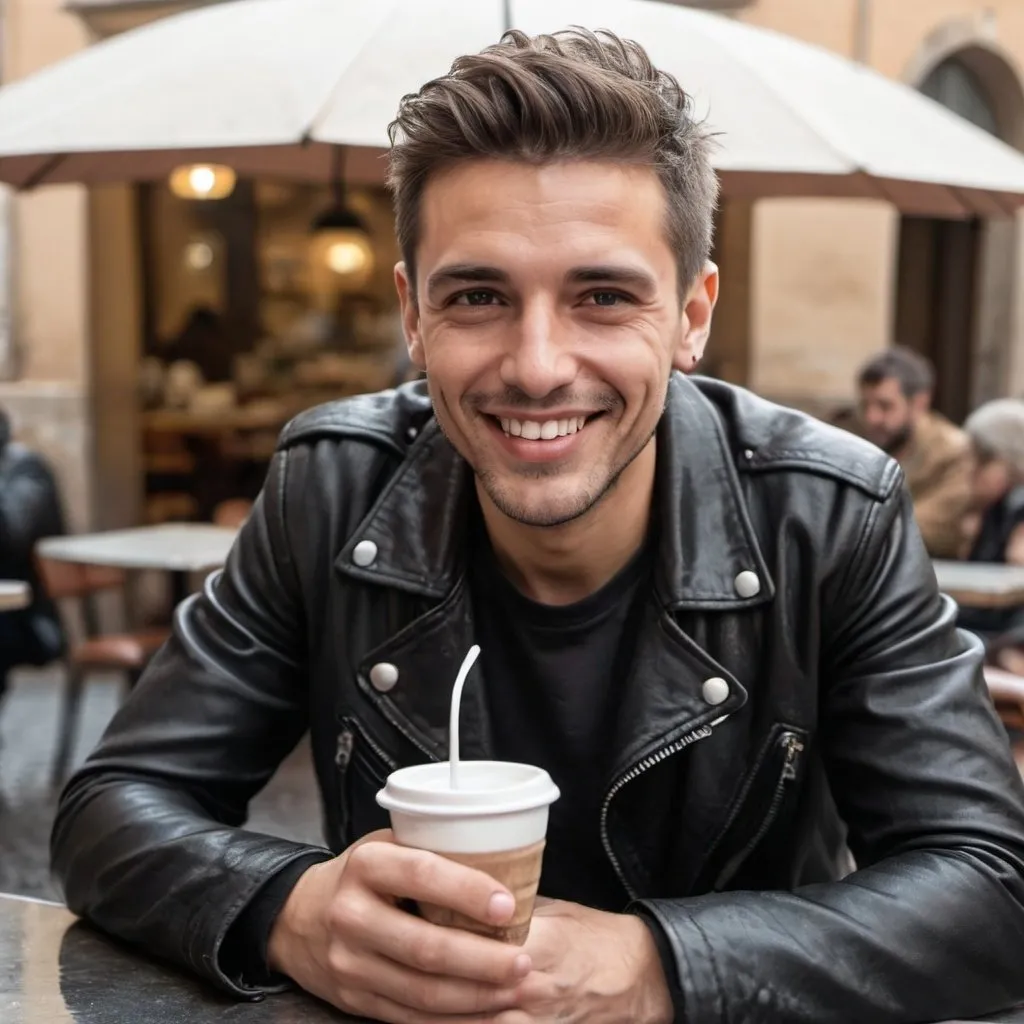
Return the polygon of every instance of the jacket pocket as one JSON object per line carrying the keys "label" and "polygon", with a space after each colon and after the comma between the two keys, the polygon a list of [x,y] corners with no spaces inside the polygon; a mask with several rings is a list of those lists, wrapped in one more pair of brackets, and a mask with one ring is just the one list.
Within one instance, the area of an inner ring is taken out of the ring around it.
{"label": "jacket pocket", "polygon": [[339,828],[345,847],[368,833],[389,826],[388,815],[376,802],[376,794],[383,786],[388,775],[399,765],[370,734],[356,717],[347,715],[340,718],[335,757],[339,800]]}
{"label": "jacket pocket", "polygon": [[712,887],[716,892],[725,889],[755,852],[778,821],[789,796],[797,790],[801,776],[807,737],[806,730],[778,724],[773,730],[739,798],[720,841],[717,845],[725,858],[714,877]]}

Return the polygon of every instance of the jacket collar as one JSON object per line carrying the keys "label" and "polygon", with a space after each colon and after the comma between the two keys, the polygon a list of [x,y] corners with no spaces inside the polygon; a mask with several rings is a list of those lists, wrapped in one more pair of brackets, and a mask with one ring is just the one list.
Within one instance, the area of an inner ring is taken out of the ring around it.
{"label": "jacket collar", "polygon": [[[677,373],[670,380],[665,412],[659,425],[655,500],[659,540],[657,589],[663,604],[672,609],[718,609],[751,607],[772,599],[774,588],[741,491],[733,453],[719,411],[693,382]],[[425,426],[400,467],[337,558],[336,566],[344,575],[438,600],[447,597],[464,574],[466,527],[470,500],[475,500],[470,470],[432,418]],[[367,540],[375,546],[375,557],[369,566],[358,566],[354,556],[356,547]],[[758,586],[756,593],[736,587],[740,573],[753,573]]]}

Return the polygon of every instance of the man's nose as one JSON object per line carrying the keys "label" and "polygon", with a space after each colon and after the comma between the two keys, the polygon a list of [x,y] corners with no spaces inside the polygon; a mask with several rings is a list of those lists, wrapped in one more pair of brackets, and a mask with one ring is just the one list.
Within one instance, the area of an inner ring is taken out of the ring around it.
{"label": "man's nose", "polygon": [[504,384],[515,387],[536,400],[543,398],[558,388],[573,383],[577,373],[576,359],[571,349],[572,328],[559,317],[554,310],[538,304],[526,308],[514,328],[508,350],[502,363],[501,376]]}

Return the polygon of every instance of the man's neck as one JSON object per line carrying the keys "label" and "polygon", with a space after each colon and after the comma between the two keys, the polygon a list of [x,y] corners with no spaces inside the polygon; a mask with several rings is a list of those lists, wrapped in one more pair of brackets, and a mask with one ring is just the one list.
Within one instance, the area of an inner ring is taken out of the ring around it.
{"label": "man's neck", "polygon": [[583,599],[599,589],[619,572],[641,548],[647,535],[654,487],[655,444],[653,440],[623,472],[616,483],[594,508],[579,518],[557,527],[534,527],[515,522],[498,510],[478,485],[477,489],[487,531],[499,563],[508,577],[524,595],[540,603],[552,605],[567,605]]}

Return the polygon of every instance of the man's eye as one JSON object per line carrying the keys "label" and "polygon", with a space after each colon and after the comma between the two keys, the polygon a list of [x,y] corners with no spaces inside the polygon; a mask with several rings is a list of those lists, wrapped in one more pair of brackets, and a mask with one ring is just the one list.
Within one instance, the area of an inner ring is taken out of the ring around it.
{"label": "man's eye", "polygon": [[472,290],[461,293],[453,298],[453,304],[475,306],[483,306],[496,304],[497,300],[497,296],[493,292],[486,290]]}
{"label": "man's eye", "polygon": [[613,291],[594,291],[587,297],[597,306],[608,307],[612,307],[628,301],[627,297],[621,293]]}

